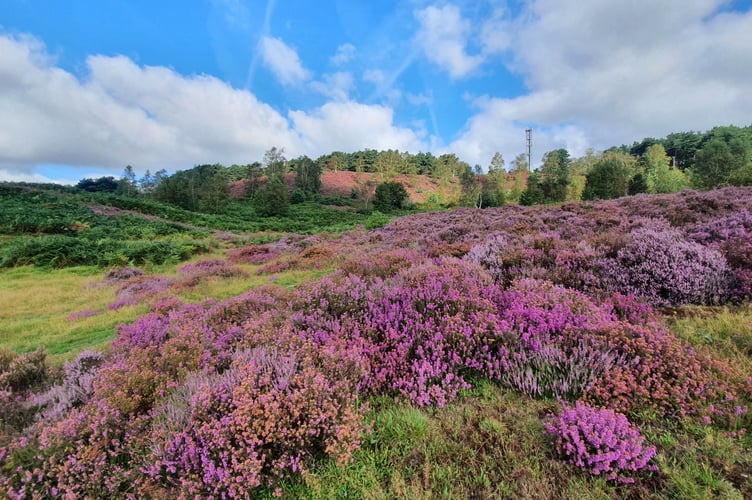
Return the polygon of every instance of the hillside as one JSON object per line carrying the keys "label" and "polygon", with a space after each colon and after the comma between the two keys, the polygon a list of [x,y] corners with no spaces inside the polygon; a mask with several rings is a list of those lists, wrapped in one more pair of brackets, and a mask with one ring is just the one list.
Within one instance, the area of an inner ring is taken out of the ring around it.
{"label": "hillside", "polygon": [[[0,328],[19,353],[4,351],[0,359],[0,382],[3,386],[0,490],[11,496],[218,496],[308,498],[695,498],[752,496],[752,414],[752,310],[752,188],[731,188],[715,191],[626,197],[614,200],[477,210],[465,208],[404,216],[376,229],[356,227],[337,234],[269,234],[253,242],[251,232],[208,247],[212,254],[178,262],[101,271],[88,267],[38,272],[28,266],[0,271],[0,299],[11,306],[0,317]],[[48,343],[69,354],[62,373],[34,348]],[[45,309],[24,291],[43,282],[50,305]],[[327,184],[334,194],[354,180],[341,171]],[[206,217],[198,230],[207,231],[229,219]],[[50,319],[24,328],[34,314]],[[15,338],[36,334],[36,343]],[[81,351],[94,346],[106,354]]]}

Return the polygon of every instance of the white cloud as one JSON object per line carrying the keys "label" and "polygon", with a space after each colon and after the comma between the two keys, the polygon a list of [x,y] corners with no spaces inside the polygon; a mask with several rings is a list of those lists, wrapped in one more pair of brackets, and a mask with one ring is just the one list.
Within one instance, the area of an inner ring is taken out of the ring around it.
{"label": "white cloud", "polygon": [[39,42],[31,38],[12,38],[0,35],[0,180],[23,180],[48,181],[47,177],[34,173],[35,168],[45,164],[68,165],[119,175],[126,164],[132,164],[137,171],[186,168],[199,163],[245,163],[259,160],[271,146],[283,147],[290,156],[304,154],[315,156],[335,150],[355,150],[365,148],[412,150],[425,149],[420,132],[395,125],[393,109],[384,106],[360,104],[347,99],[346,92],[353,78],[347,73],[326,74],[324,81],[341,90],[337,100],[310,111],[294,111],[286,118],[245,90],[235,89],[213,77],[204,75],[184,76],[164,67],[142,67],[125,57],[90,56],[86,62],[87,72],[83,80],[56,66]]}
{"label": "white cloud", "polygon": [[546,150],[567,146],[572,154],[582,154],[585,147],[603,148],[642,139],[647,136],[662,137],[674,131],[705,130],[717,125],[733,124],[747,125],[752,115],[752,102],[749,98],[749,83],[752,79],[752,65],[747,64],[752,44],[752,11],[719,13],[723,0],[666,1],[660,7],[648,0],[615,4],[592,0],[578,3],[577,7],[553,0],[539,0],[530,4],[513,23],[513,68],[525,78],[528,94],[510,98],[492,97],[477,100],[478,112],[449,146],[469,162],[483,161],[502,146],[509,156],[524,151],[524,129],[528,124],[534,128],[534,164]]}
{"label": "white cloud", "polygon": [[263,36],[259,43],[259,47],[263,61],[276,77],[283,85],[295,85],[303,83],[311,78],[311,72],[304,68],[298,55],[294,49],[287,45],[280,39],[267,36]]}
{"label": "white cloud", "polygon": [[91,56],[87,60],[88,73],[84,81],[53,65],[37,41],[0,36],[0,168],[30,171],[36,165],[48,163],[52,164],[105,167],[119,173],[125,164],[132,164],[138,169],[180,168],[203,162],[242,163],[256,160],[272,145],[295,147],[294,137],[286,119],[269,106],[258,101],[251,93],[233,88],[210,76],[183,76],[163,67],[139,67],[126,57]]}
{"label": "white cloud", "polygon": [[356,52],[356,47],[350,43],[346,43],[339,46],[336,51],[335,55],[330,58],[331,63],[336,66],[341,66],[353,60],[355,56]]}
{"label": "white cloud", "polygon": [[18,182],[41,183],[52,183],[72,185],[77,183],[78,181],[67,179],[53,179],[40,174],[24,172],[17,172],[6,169],[0,169],[0,182]]}
{"label": "white cloud", "polygon": [[464,77],[471,73],[483,63],[484,59],[481,55],[471,55],[466,52],[467,38],[471,28],[470,22],[462,17],[458,8],[452,4],[441,7],[430,6],[421,10],[417,10],[414,14],[419,23],[416,40],[428,59],[447,71],[452,79]]}
{"label": "white cloud", "polygon": [[349,99],[349,93],[352,89],[354,85],[352,73],[346,72],[337,72],[330,74],[324,74],[321,81],[316,81],[311,83],[311,88],[317,92],[336,101],[345,101]]}
{"label": "white cloud", "polygon": [[303,150],[310,155],[318,155],[337,150],[354,151],[366,148],[379,149],[392,149],[415,151],[426,149],[418,134],[410,129],[395,126],[392,108],[375,105],[367,105],[351,101],[327,103],[312,113],[307,113],[300,111],[291,111],[289,115],[295,129],[299,134]]}
{"label": "white cloud", "polygon": [[377,86],[382,85],[386,78],[386,77],[383,71],[376,69],[369,69],[363,72],[363,78],[364,81],[372,83]]}

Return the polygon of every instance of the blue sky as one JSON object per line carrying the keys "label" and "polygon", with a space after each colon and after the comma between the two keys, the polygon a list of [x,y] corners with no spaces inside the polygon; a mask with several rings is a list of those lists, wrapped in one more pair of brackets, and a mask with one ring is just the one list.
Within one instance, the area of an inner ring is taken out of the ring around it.
{"label": "blue sky", "polygon": [[546,151],[564,146],[575,156],[651,136],[660,137],[672,132],[752,123],[752,14],[749,1],[695,0],[633,0],[629,2],[597,0],[467,1],[237,0],[158,1],[4,0],[0,16],[0,180],[40,180],[73,181],[92,175],[119,175],[128,163],[140,173],[166,168],[168,172],[202,163],[247,163],[262,159],[265,149],[283,147],[288,157],[372,148],[455,153],[471,164],[487,166],[496,150],[509,162],[525,149],[525,127],[533,128],[533,166]]}

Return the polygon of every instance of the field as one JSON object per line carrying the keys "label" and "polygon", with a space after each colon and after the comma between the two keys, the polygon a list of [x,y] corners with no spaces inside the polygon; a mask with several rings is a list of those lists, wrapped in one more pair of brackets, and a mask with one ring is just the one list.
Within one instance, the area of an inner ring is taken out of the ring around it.
{"label": "field", "polygon": [[546,206],[431,212],[378,221],[366,215],[302,203],[288,219],[260,219],[238,200],[225,216],[190,213],[157,203],[23,188],[4,195],[0,221],[0,339],[0,492],[12,498],[81,497],[486,498],[752,498],[752,414],[752,309],[752,189],[736,188]]}

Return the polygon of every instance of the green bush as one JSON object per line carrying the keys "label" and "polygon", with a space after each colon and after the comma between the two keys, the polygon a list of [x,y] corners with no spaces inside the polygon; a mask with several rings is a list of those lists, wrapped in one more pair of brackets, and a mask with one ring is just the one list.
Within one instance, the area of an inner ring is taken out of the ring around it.
{"label": "green bush", "polygon": [[370,230],[382,227],[390,221],[390,217],[383,213],[379,211],[373,211],[365,222],[365,228]]}

